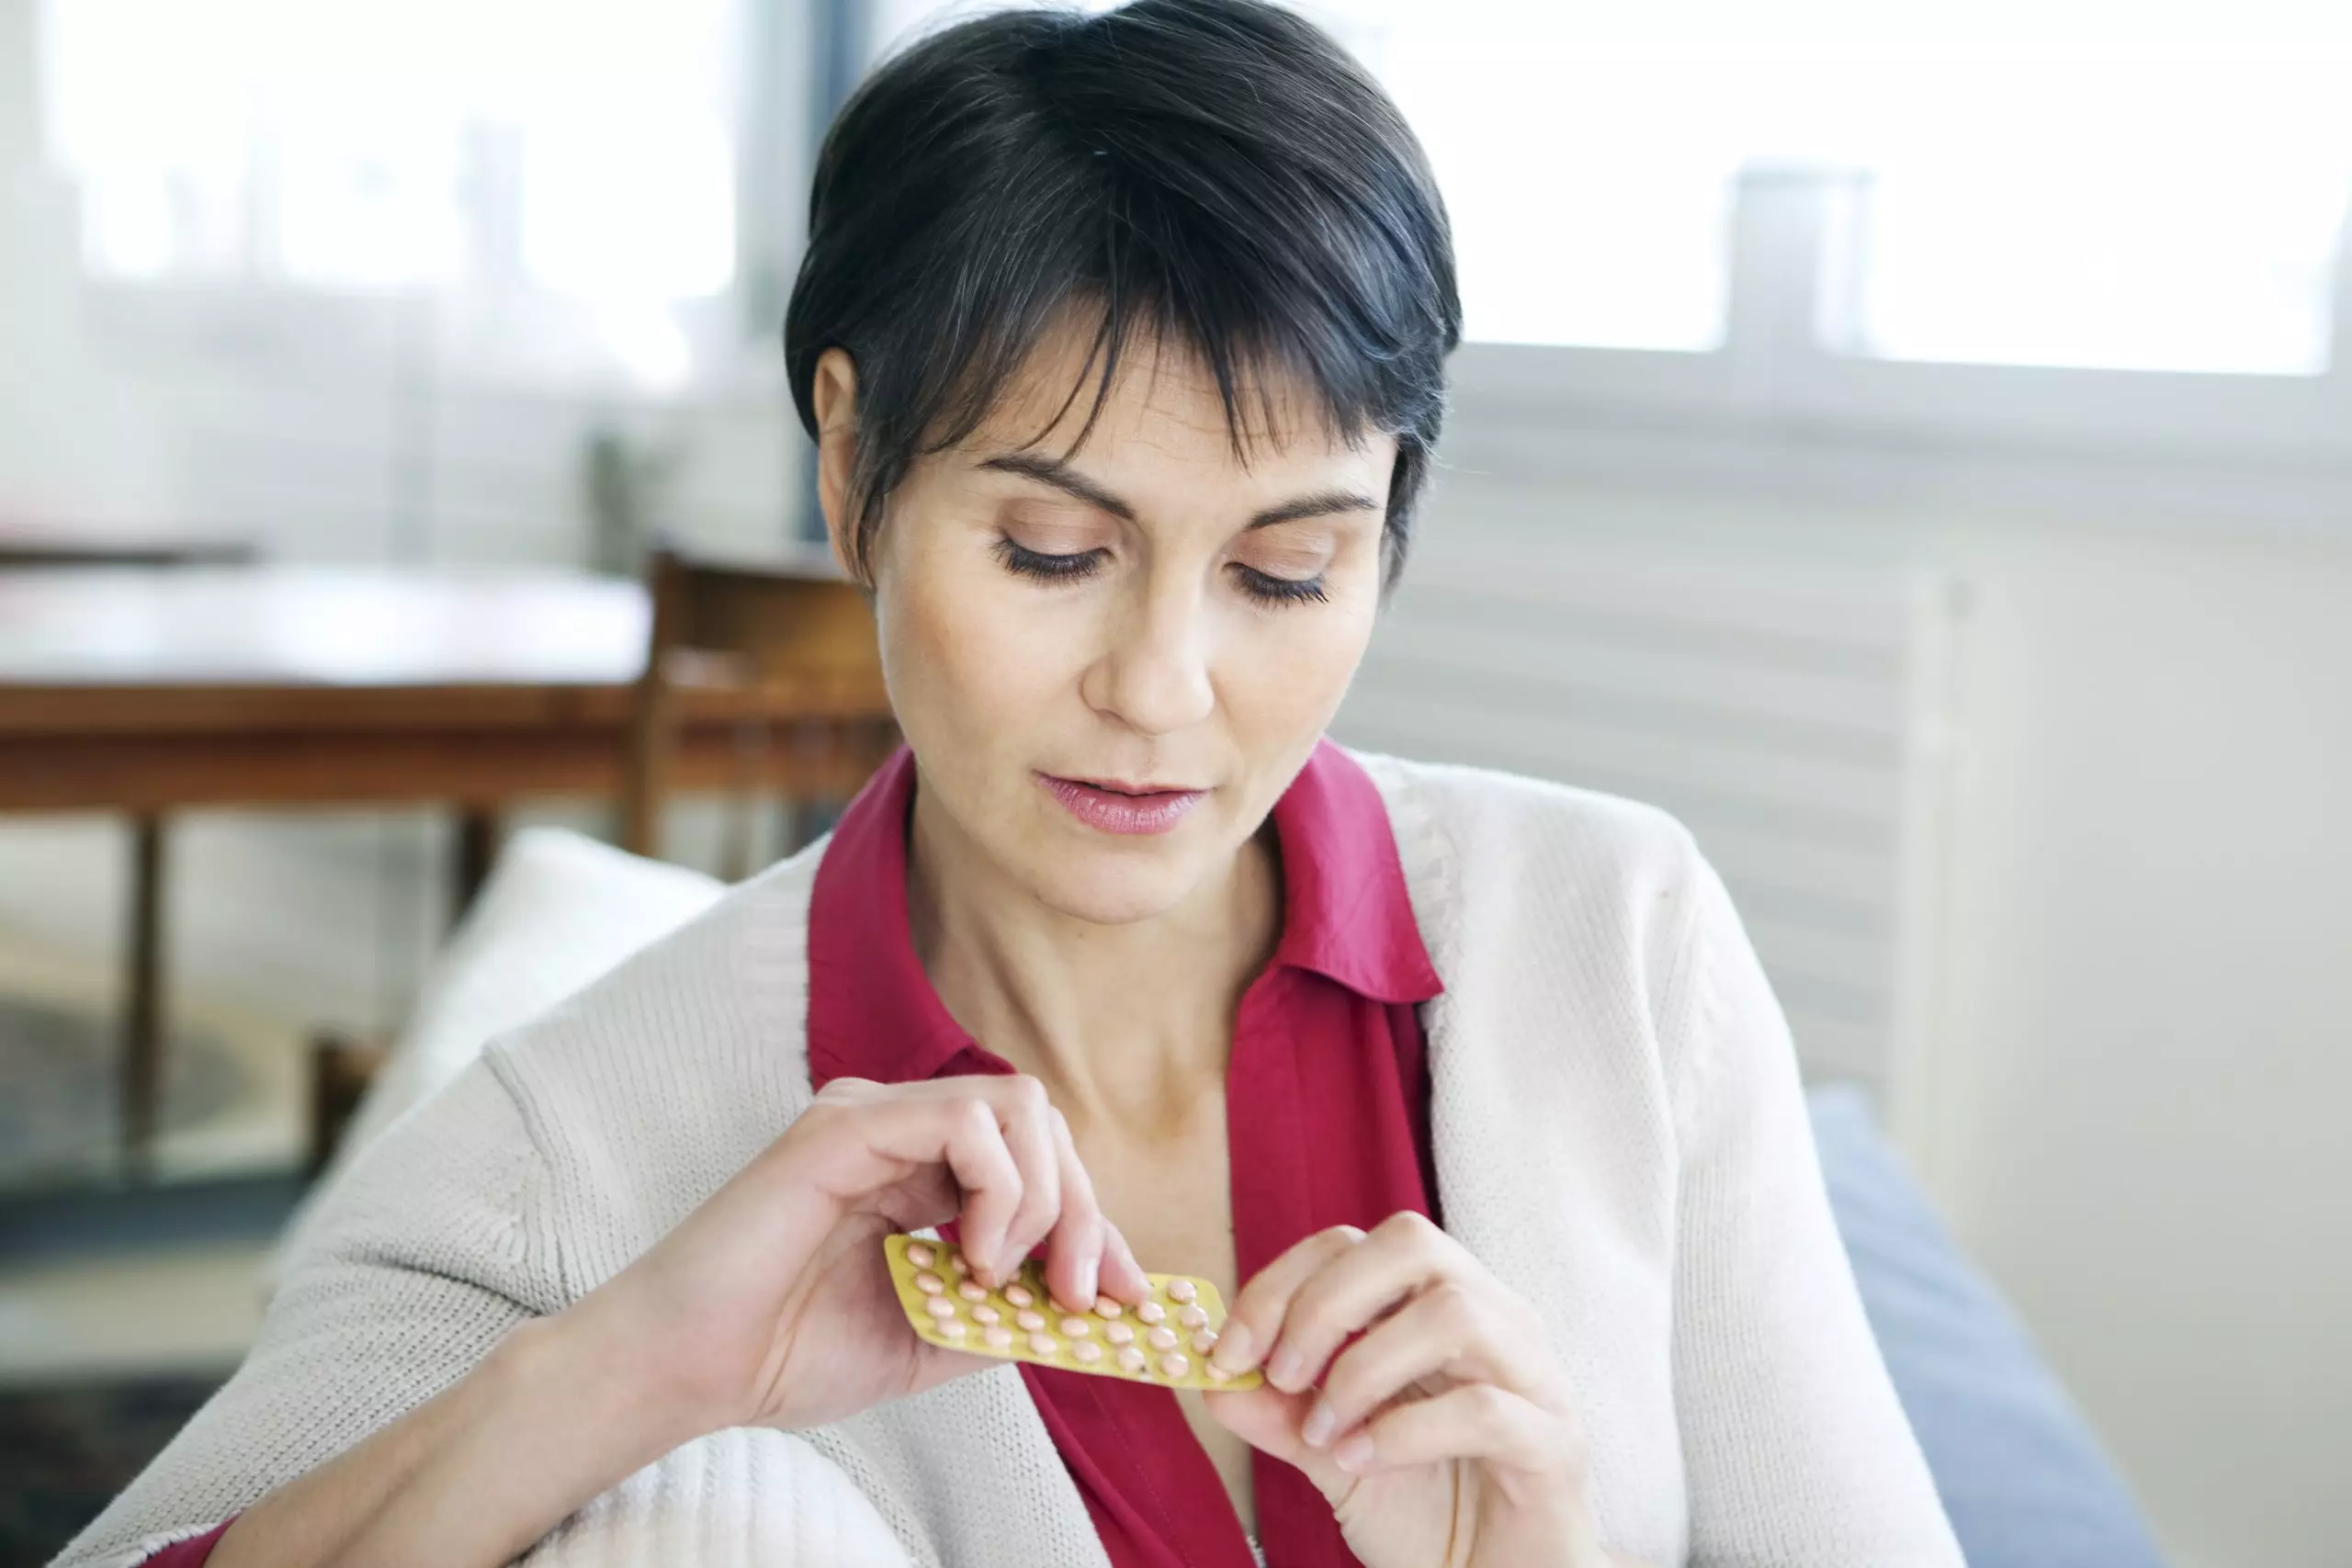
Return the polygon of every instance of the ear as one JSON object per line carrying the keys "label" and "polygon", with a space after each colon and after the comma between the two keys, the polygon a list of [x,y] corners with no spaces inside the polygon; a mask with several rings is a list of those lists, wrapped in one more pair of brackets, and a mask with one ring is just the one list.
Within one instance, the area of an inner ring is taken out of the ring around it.
{"label": "ear", "polygon": [[822,352],[813,372],[811,404],[817,422],[817,493],[834,558],[845,570],[850,570],[853,558],[847,544],[855,520],[849,515],[849,479],[855,450],[856,370],[846,351],[837,346]]}

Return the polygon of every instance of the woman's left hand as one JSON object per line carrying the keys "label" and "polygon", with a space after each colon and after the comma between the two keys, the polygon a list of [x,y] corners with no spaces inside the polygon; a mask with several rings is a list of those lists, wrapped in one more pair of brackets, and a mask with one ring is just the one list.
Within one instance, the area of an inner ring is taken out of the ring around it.
{"label": "woman's left hand", "polygon": [[1209,1393],[1204,1403],[1215,1418],[1253,1446],[1303,1470],[1329,1501],[1351,1549],[1366,1568],[1602,1568],[1617,1561],[1602,1546],[1589,1499],[1584,1434],[1537,1313],[1497,1280],[1464,1247],[1422,1215],[1401,1211],[1369,1233],[1342,1225],[1304,1239],[1268,1265],[1239,1291],[1212,1359],[1228,1371],[1265,1366],[1268,1383],[1255,1390]]}

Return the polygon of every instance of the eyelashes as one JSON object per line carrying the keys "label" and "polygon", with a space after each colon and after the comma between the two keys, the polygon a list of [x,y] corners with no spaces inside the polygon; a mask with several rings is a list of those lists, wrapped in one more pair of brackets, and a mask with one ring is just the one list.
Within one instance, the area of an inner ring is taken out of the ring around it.
{"label": "eyelashes", "polygon": [[[1000,536],[993,547],[1001,563],[1013,573],[1046,582],[1067,582],[1085,580],[1101,570],[1107,552],[1099,549],[1069,554],[1052,554],[1027,549],[1008,537]],[[1237,562],[1230,566],[1245,593],[1260,604],[1277,606],[1304,602],[1328,603],[1329,594],[1322,576],[1304,580],[1279,578]]]}

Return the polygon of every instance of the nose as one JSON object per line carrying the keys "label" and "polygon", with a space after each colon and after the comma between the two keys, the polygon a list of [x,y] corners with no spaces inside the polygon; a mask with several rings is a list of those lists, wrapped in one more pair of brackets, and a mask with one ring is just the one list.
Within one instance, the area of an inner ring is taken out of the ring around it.
{"label": "nose", "polygon": [[1114,610],[1102,655],[1085,671],[1080,693],[1091,707],[1139,734],[1155,737],[1174,733],[1206,720],[1216,703],[1210,673],[1211,631],[1207,608],[1198,584],[1147,582],[1139,602],[1131,598]]}

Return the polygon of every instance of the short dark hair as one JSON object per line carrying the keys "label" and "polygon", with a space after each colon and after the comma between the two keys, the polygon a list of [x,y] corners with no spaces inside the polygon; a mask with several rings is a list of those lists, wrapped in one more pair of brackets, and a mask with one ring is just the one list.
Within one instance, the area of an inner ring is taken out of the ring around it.
{"label": "short dark hair", "polygon": [[1460,339],[1460,311],[1447,217],[1419,144],[1381,87],[1337,42],[1301,17],[1262,0],[1137,0],[1101,15],[1030,8],[987,15],[935,32],[881,65],[849,98],[824,138],[813,183],[808,240],[785,321],[785,355],[801,423],[814,434],[813,370],[826,348],[843,347],[858,367],[858,450],[850,481],[849,563],[865,579],[886,501],[918,457],[956,445],[978,427],[1045,332],[1073,309],[1095,318],[1096,398],[1077,440],[1091,433],[1126,343],[1138,327],[1193,350],[1216,378],[1237,455],[1246,460],[1244,393],[1253,388],[1269,427],[1277,375],[1316,390],[1332,431],[1351,441],[1373,430],[1397,436],[1385,542],[1385,581],[1400,568],[1444,410],[1443,362]]}

